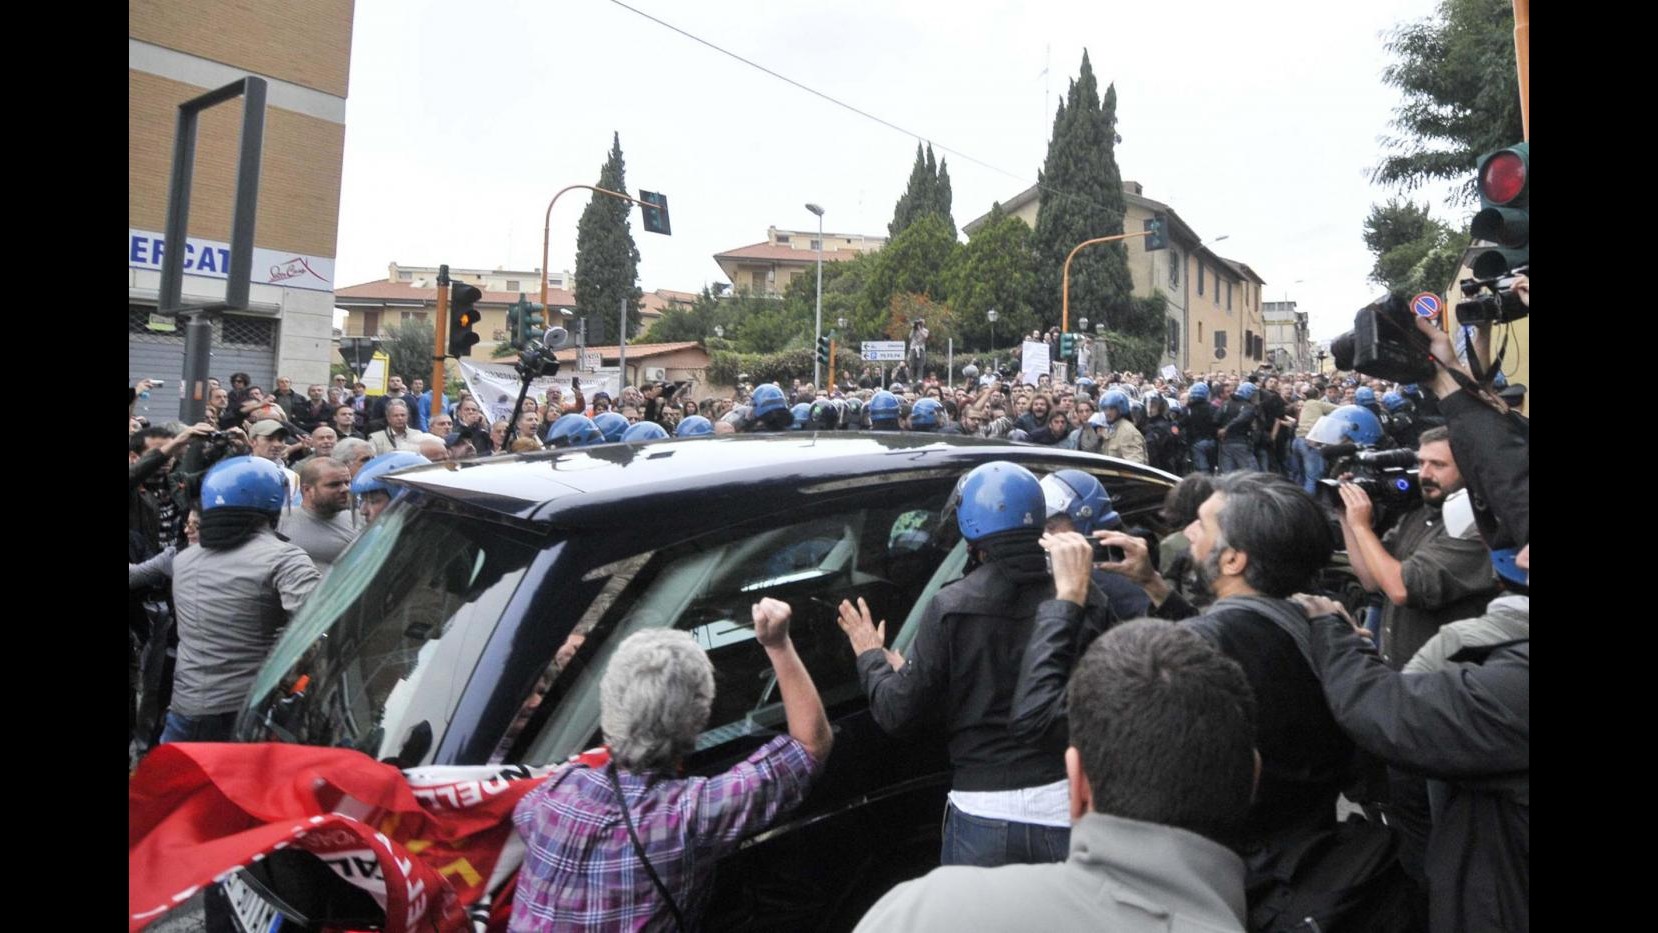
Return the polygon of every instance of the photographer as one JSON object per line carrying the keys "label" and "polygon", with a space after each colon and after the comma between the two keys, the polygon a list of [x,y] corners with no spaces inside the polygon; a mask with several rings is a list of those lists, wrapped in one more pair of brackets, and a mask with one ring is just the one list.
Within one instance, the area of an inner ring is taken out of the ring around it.
{"label": "photographer", "polygon": [[1386,599],[1381,618],[1381,651],[1383,659],[1397,671],[1447,622],[1479,615],[1496,592],[1496,582],[1485,548],[1472,525],[1448,530],[1444,507],[1448,499],[1465,486],[1453,458],[1447,429],[1438,428],[1423,432],[1417,457],[1422,504],[1404,515],[1382,538],[1372,529],[1373,505],[1369,495],[1357,485],[1345,481],[1338,490],[1345,507],[1340,517],[1341,530],[1353,571],[1367,591],[1384,593]]}
{"label": "photographer", "polygon": [[[1302,603],[1310,622],[1313,660],[1331,709],[1340,725],[1360,746],[1398,768],[1427,776],[1433,817],[1426,841],[1425,866],[1432,930],[1529,930],[1529,620],[1525,637],[1464,648],[1436,670],[1403,675],[1390,670],[1355,637],[1340,606],[1312,596]],[[1468,373],[1458,365],[1447,337],[1423,320],[1415,323],[1436,363],[1435,391],[1449,427],[1449,445],[1463,467],[1476,519],[1494,565],[1513,590],[1529,591],[1529,425],[1474,389]],[[1527,303],[1530,292],[1516,289]]]}

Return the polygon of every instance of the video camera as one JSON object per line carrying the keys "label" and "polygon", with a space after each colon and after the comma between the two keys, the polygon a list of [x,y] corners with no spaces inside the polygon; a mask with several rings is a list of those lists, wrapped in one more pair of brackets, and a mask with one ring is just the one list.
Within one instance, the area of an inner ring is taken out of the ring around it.
{"label": "video camera", "polygon": [[[1388,527],[1396,517],[1421,503],[1421,491],[1417,469],[1417,453],[1408,447],[1386,450],[1360,450],[1339,464],[1341,471],[1352,474],[1349,482],[1366,492],[1376,508],[1375,526],[1379,529]],[[1338,489],[1342,481],[1337,479],[1320,479],[1321,498],[1336,509],[1345,508]]]}
{"label": "video camera", "polygon": [[1414,316],[1405,298],[1397,294],[1388,294],[1357,312],[1353,330],[1339,336],[1332,341],[1330,348],[1337,370],[1351,370],[1402,384],[1431,382],[1436,374],[1430,357],[1428,340],[1415,328]]}
{"label": "video camera", "polygon": [[1458,325],[1502,324],[1519,320],[1529,315],[1529,308],[1515,292],[1513,287],[1521,277],[1529,277],[1529,264],[1515,268],[1506,274],[1483,279],[1473,278],[1462,280],[1459,285],[1466,300],[1459,302],[1455,308]]}

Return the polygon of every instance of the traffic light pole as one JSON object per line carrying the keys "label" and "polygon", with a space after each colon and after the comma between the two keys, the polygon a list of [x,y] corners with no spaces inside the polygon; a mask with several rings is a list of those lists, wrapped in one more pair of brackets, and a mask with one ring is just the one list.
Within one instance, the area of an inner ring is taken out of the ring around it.
{"label": "traffic light pole", "polygon": [[[1063,266],[1062,283],[1062,332],[1069,332],[1068,316],[1069,269],[1074,256],[1085,247],[1096,244],[1119,241],[1129,238],[1151,236],[1155,231],[1147,231],[1126,233],[1087,240],[1079,244],[1070,251]],[[1108,351],[1104,344],[1103,332],[1101,338],[1102,361],[1108,362]],[[1101,322],[1104,323],[1105,309],[1101,308],[1099,312]]]}
{"label": "traffic light pole", "polygon": [[437,280],[438,296],[437,294],[435,338],[432,379],[430,385],[432,396],[431,410],[427,413],[430,418],[441,413],[444,382],[445,352],[447,347],[448,313],[451,283],[448,266],[444,264],[439,267]]}
{"label": "traffic light pole", "polygon": [[650,206],[623,193],[588,185],[571,185],[562,189],[555,194],[547,206],[544,218],[543,259],[541,272],[540,295],[540,302],[544,307],[548,306],[548,265],[550,234],[550,218],[551,212],[559,197],[571,190],[582,189],[619,199],[644,208]]}

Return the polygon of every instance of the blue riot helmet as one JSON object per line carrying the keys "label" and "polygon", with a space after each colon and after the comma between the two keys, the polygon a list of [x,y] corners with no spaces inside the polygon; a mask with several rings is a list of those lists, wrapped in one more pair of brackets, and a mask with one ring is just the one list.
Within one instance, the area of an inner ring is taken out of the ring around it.
{"label": "blue riot helmet", "polygon": [[1419,384],[1413,383],[1402,386],[1401,390],[1402,394],[1411,399],[1419,399],[1423,396]]}
{"label": "blue riot helmet", "polygon": [[1376,404],[1376,399],[1374,391],[1369,386],[1361,386],[1355,390],[1354,403],[1367,408],[1373,408]]}
{"label": "blue riot helmet", "polygon": [[1346,443],[1352,443],[1362,447],[1372,447],[1380,441],[1383,435],[1381,423],[1374,413],[1358,405],[1345,405],[1321,417],[1314,424],[1306,438],[1310,442],[1327,445]]}
{"label": "blue riot helmet", "polygon": [[266,458],[242,455],[223,459],[206,472],[202,482],[201,495],[201,507],[204,512],[216,508],[248,508],[271,513],[280,512],[288,494],[287,478],[282,469]]}
{"label": "blue riot helmet", "polygon": [[1206,382],[1197,382],[1190,387],[1188,394],[1189,402],[1208,401],[1210,397],[1210,389]]}
{"label": "blue riot helmet", "polygon": [[1120,516],[1113,510],[1110,497],[1098,479],[1086,471],[1074,469],[1054,471],[1040,481],[1046,503],[1046,515],[1049,519],[1062,514],[1070,519],[1077,532],[1086,535],[1096,530],[1114,528],[1121,524]]}
{"label": "blue riot helmet", "polygon": [[351,493],[361,495],[372,492],[394,492],[393,488],[385,484],[382,477],[386,474],[406,467],[430,464],[429,460],[414,451],[398,450],[375,456],[363,466],[351,483]]}
{"label": "blue riot helmet", "polygon": [[943,405],[936,399],[927,397],[921,399],[916,402],[910,414],[910,425],[912,430],[929,431],[936,430],[940,425],[940,417]]}
{"label": "blue riot helmet", "polygon": [[705,417],[698,415],[684,417],[675,429],[675,437],[698,437],[713,434],[713,427],[711,422]]}
{"label": "blue riot helmet", "polygon": [[1408,403],[1404,396],[1398,392],[1388,392],[1383,395],[1382,400],[1383,407],[1389,412],[1397,412],[1405,408]]}
{"label": "blue riot helmet", "polygon": [[628,427],[621,437],[623,442],[630,443],[658,440],[669,436],[664,428],[655,422],[641,421]]}
{"label": "blue riot helmet", "polygon": [[592,419],[593,423],[599,430],[605,442],[612,443],[620,441],[629,426],[625,417],[617,413],[607,411],[597,415]]}
{"label": "blue riot helmet", "polygon": [[1029,530],[1036,537],[1045,526],[1046,504],[1043,488],[1035,476],[1025,467],[1006,461],[994,461],[975,468],[965,476],[958,487],[957,523],[963,537],[970,542],[977,542],[989,536],[1008,531]]}
{"label": "blue riot helmet", "polygon": [[818,430],[834,430],[840,426],[843,408],[838,400],[824,398],[812,403],[809,421],[811,427]]}
{"label": "blue riot helmet", "polygon": [[896,395],[889,391],[883,390],[875,393],[872,397],[868,407],[869,419],[873,427],[891,429],[896,428],[900,417],[900,411],[901,405]]}
{"label": "blue riot helmet", "polygon": [[1236,397],[1246,401],[1251,401],[1256,395],[1258,391],[1258,387],[1254,383],[1245,381],[1240,384],[1234,393]]}
{"label": "blue riot helmet", "polygon": [[1114,389],[1106,392],[1101,397],[1098,410],[1102,413],[1115,409],[1118,418],[1131,418],[1133,405],[1126,392]]}
{"label": "blue riot helmet", "polygon": [[791,411],[793,419],[792,430],[801,430],[809,427],[811,408],[810,404],[802,402],[792,406]]}
{"label": "blue riot helmet", "polygon": [[547,444],[556,448],[585,446],[604,442],[604,436],[592,420],[581,414],[566,414],[555,421],[547,434]]}
{"label": "blue riot helmet", "polygon": [[774,384],[766,383],[754,388],[751,400],[752,416],[756,419],[760,419],[774,411],[783,410],[788,407],[782,390]]}

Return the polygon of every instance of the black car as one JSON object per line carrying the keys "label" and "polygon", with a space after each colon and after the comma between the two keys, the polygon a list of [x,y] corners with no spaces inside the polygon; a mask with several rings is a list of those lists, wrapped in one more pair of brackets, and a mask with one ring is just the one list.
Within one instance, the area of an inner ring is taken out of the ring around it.
{"label": "black car", "polygon": [[[940,731],[900,740],[885,735],[872,721],[847,641],[834,619],[839,601],[863,597],[903,651],[933,593],[962,574],[967,552],[945,507],[960,477],[991,459],[1017,461],[1041,475],[1059,468],[1083,468],[1101,479],[1126,523],[1165,533],[1156,513],[1176,478],[1147,467],[1077,451],[928,435],[872,433],[799,433],[614,444],[416,468],[391,477],[407,489],[340,558],[267,661],[238,724],[239,739],[350,747],[406,767],[435,764],[551,763],[600,744],[598,682],[615,647],[629,633],[657,625],[687,630],[706,648],[715,666],[717,692],[710,721],[686,767],[692,774],[722,772],[784,727],[782,707],[765,653],[752,636],[748,606],[764,595],[784,600],[795,610],[790,632],[837,730],[834,752],[804,805],[721,862],[706,924],[711,929],[848,929],[892,885],[936,867],[949,766]],[[367,913],[373,903],[285,877],[269,860],[246,880],[293,915]]]}

